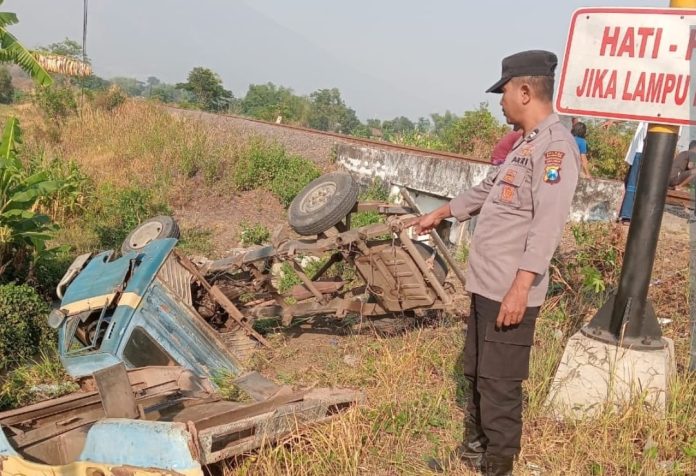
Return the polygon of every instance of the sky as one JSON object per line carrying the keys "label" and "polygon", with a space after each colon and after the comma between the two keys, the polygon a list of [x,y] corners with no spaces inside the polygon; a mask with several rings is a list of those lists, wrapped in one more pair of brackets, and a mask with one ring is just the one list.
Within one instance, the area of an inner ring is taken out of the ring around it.
{"label": "sky", "polygon": [[[169,83],[183,82],[191,68],[201,66],[214,70],[236,97],[244,97],[249,85],[270,82],[292,88],[297,94],[306,95],[317,89],[336,87],[362,120],[369,118],[389,119],[403,115],[413,120],[449,110],[459,115],[485,101],[499,118],[498,95],[483,92],[500,77],[500,59],[515,52],[530,49],[545,49],[557,54],[561,62],[573,10],[584,6],[630,7],[666,7],[669,1],[621,0],[537,0],[530,2],[507,0],[477,2],[445,0],[343,0],[195,0],[91,0],[88,5],[87,50],[96,74],[107,79],[118,75],[144,80],[151,75]],[[69,38],[82,42],[83,0],[5,0],[1,9],[17,13],[20,22],[9,29],[27,46],[33,48]]]}

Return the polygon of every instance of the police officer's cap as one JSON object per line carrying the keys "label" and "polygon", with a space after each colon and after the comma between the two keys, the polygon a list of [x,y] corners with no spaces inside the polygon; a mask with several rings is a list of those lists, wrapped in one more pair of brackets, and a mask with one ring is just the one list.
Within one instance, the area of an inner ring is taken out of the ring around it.
{"label": "police officer's cap", "polygon": [[558,62],[556,55],[551,52],[540,50],[530,50],[517,53],[507,57],[502,60],[502,70],[501,79],[489,88],[485,92],[502,93],[503,86],[511,79],[515,77],[528,76],[554,76],[554,72]]}

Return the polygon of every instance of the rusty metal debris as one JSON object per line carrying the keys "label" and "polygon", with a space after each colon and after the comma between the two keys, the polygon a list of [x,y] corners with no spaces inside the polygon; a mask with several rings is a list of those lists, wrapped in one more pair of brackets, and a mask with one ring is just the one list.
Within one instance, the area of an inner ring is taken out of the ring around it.
{"label": "rusty metal debris", "polygon": [[360,393],[352,390],[317,389],[296,389],[277,385],[254,372],[243,375],[233,382],[249,396],[247,401],[234,402],[221,400],[209,381],[179,367],[148,367],[126,371],[122,363],[80,380],[81,391],[73,394],[0,414],[0,474],[21,474],[30,468],[33,474],[84,474],[74,472],[76,462],[89,462],[89,467],[104,474],[115,474],[114,467],[128,466],[190,474],[202,474],[201,466],[246,453],[281,438],[306,422],[320,422],[349,408],[360,400]]}

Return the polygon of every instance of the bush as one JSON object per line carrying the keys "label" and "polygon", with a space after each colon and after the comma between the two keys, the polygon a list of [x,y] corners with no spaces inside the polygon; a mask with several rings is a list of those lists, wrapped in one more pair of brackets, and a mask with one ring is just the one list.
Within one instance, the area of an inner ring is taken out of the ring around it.
{"label": "bush", "polygon": [[50,311],[48,304],[44,301],[34,289],[26,285],[7,284],[0,286],[0,371],[5,370],[39,354],[41,350],[49,348],[53,349],[56,341],[54,332],[47,326],[47,317]]}
{"label": "bush", "polygon": [[455,120],[444,129],[441,136],[442,141],[447,147],[451,151],[466,155],[471,155],[481,159],[487,159],[496,143],[505,133],[509,131],[508,127],[502,124],[491,114],[486,103],[481,103],[479,109],[465,112],[463,116]]}
{"label": "bush", "polygon": [[127,96],[119,86],[113,84],[108,90],[102,91],[96,94],[93,102],[95,107],[102,110],[111,111],[123,104],[126,100]]}
{"label": "bush", "polygon": [[594,176],[602,178],[623,180],[627,171],[628,165],[624,162],[625,155],[633,136],[633,132],[629,129],[614,125],[607,127],[598,123],[590,122],[588,126],[587,139],[588,143],[589,161],[591,172]]}
{"label": "bush", "polygon": [[99,238],[102,247],[109,248],[118,248],[130,231],[143,221],[156,215],[169,214],[170,211],[166,204],[154,198],[151,191],[137,187],[131,187],[119,189],[107,184],[99,188],[95,203],[89,213],[87,223],[90,223]]}
{"label": "bush", "polygon": [[57,158],[50,159],[46,158],[44,151],[40,150],[33,155],[28,162],[29,174],[44,173],[49,180],[60,183],[60,188],[50,196],[40,198],[37,203],[39,211],[43,212],[56,222],[63,222],[70,218],[81,216],[84,210],[91,191],[94,187],[92,180],[83,172],[78,163],[73,160],[68,161]]}
{"label": "bush", "polygon": [[258,188],[264,188],[271,191],[287,207],[303,187],[320,175],[320,171],[314,163],[299,156],[287,154],[284,148],[277,144],[268,144],[259,139],[255,139],[250,144],[248,148],[241,153],[233,175],[233,184],[240,190],[250,190]]}
{"label": "bush", "polygon": [[77,113],[77,102],[73,91],[71,87],[66,85],[55,84],[51,86],[37,88],[33,98],[34,103],[48,120],[60,122]]}
{"label": "bush", "polygon": [[15,89],[12,83],[12,78],[10,73],[7,67],[0,67],[0,104],[9,104],[13,102],[15,97]]}
{"label": "bush", "polygon": [[572,295],[588,303],[601,304],[617,284],[620,276],[623,259],[623,237],[620,225],[600,223],[580,223],[572,225],[571,229],[575,243],[575,248],[571,255],[555,255],[551,264],[558,269],[559,274],[553,277],[550,289],[551,295]]}

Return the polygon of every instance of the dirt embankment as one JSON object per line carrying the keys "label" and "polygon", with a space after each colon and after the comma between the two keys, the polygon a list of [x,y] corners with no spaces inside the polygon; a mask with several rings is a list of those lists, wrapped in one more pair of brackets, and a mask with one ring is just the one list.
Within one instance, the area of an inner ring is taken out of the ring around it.
{"label": "dirt embankment", "polygon": [[166,108],[170,113],[183,117],[192,118],[211,125],[216,128],[228,130],[232,134],[248,138],[255,136],[260,136],[268,140],[275,141],[284,146],[286,150],[311,160],[319,165],[322,169],[327,170],[332,167],[334,145],[341,140],[334,137],[328,137],[306,131],[280,127],[234,116],[216,114],[193,110],[187,110],[175,108]]}

